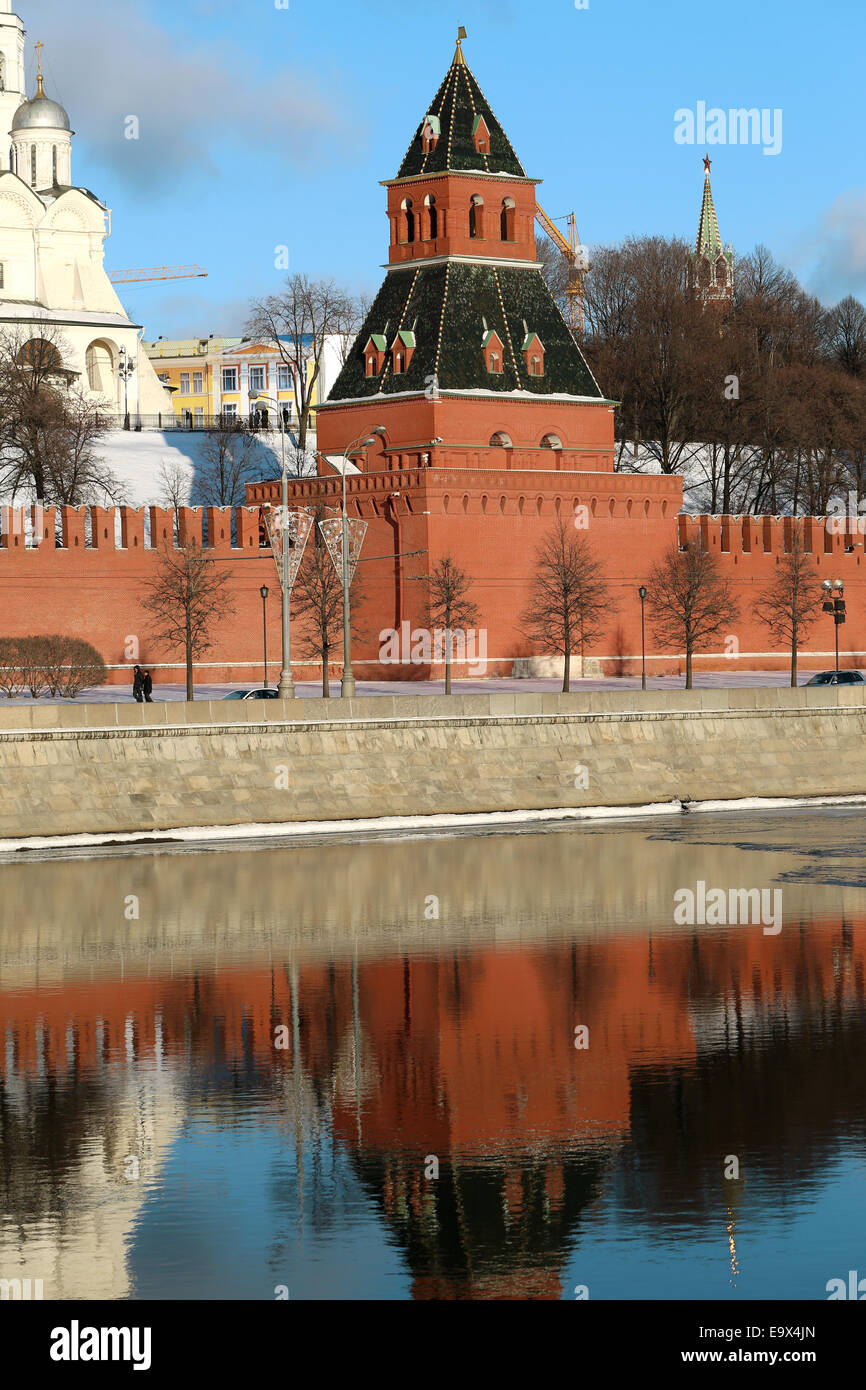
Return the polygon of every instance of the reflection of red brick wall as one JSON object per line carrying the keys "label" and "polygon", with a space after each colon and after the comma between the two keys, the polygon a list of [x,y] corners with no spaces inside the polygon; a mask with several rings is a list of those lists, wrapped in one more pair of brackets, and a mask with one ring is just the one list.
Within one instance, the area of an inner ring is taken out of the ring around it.
{"label": "reflection of red brick wall", "polygon": [[[780,1015],[808,996],[817,1018],[831,1001],[835,1010],[862,1004],[866,987],[866,923],[817,921],[803,934],[789,925],[778,938],[743,929],[702,932],[698,975],[691,934],[654,937],[650,953],[644,936],[613,934],[594,941],[525,948],[515,945],[365,961],[357,969],[358,1076],[363,1094],[363,1130],[358,1138],[353,1066],[355,1027],[352,968],[347,962],[298,966],[296,998],[303,1070],[329,1099],[336,1132],[350,1145],[381,1152],[405,1148],[419,1153],[480,1155],[542,1141],[570,1149],[584,1140],[614,1139],[629,1131],[631,1072],[637,1068],[693,1064],[698,1053],[696,1023],[705,1004],[716,1010],[725,1002],[745,1017]],[[188,1026],[193,1027],[195,1055],[201,1063],[254,1061],[263,1070],[292,1063],[292,985],[288,970],[276,968],[202,970],[190,975],[65,980],[61,986],[0,989],[0,1034],[11,1039],[11,1053],[0,1050],[0,1076],[10,1059],[16,1072],[33,1073],[38,1058],[37,1032],[41,1032],[43,1062],[50,1075],[67,1070],[67,1037],[72,1033],[72,1069],[86,1071],[96,1062],[97,1021],[101,1022],[103,1057],[122,1058],[129,1042],[136,1059],[152,1059],[158,1034],[165,1058],[185,1058]],[[574,1048],[574,1028],[589,1027],[589,1049]],[[288,1028],[288,1048],[274,1048],[275,1025]]]}
{"label": "reflection of red brick wall", "polygon": [[[609,469],[607,408],[529,405],[483,403],[482,416],[458,414],[448,422],[450,438],[474,430],[460,448],[429,445],[441,423],[442,401],[400,403],[400,436],[416,442],[369,458],[371,470],[348,479],[349,511],[368,522],[356,615],[360,629],[354,652],[359,679],[426,678],[429,667],[379,665],[380,631],[424,626],[425,585],[418,580],[447,553],[473,578],[472,595],[487,633],[488,675],[510,674],[513,660],[533,652],[521,627],[536,549],[559,515],[586,517],[585,535],[611,576],[611,604],[606,633],[586,655],[603,657],[605,669],[618,675],[639,671],[640,607],[637,592],[654,563],[675,540],[697,539],[720,555],[741,601],[741,621],[732,629],[744,668],[786,669],[788,654],[771,644],[754,611],[757,598],[776,570],[791,524],[776,518],[679,517],[680,480],[612,473]],[[56,548],[54,511],[36,514],[38,545],[26,545],[23,510],[0,508],[0,637],[63,631],[86,637],[100,650],[116,683],[129,683],[135,659],[153,667],[157,683],[183,680],[182,654],[165,652],[149,636],[140,597],[156,568],[157,550],[145,544],[145,511],[119,509],[120,547],[115,544],[115,509],[60,509],[63,546]],[[262,679],[261,583],[268,584],[269,679],[276,681],[280,636],[279,585],[270,552],[261,548],[261,502],[277,500],[276,483],[250,486],[250,507],[235,509],[235,546],[228,511],[207,509],[207,535],[214,555],[230,572],[237,611],[216,630],[214,647],[197,666],[197,682]],[[843,665],[866,664],[866,571],[863,566],[863,535],[831,534],[821,518],[805,520],[806,543],[814,557],[815,581],[839,577],[845,581],[849,620],[840,630]],[[334,455],[376,424],[377,407],[366,405],[337,413],[320,431]],[[292,506],[339,505],[339,478],[322,462],[322,476],[290,484]],[[834,640],[832,621],[821,615],[802,648],[801,669],[826,667]],[[674,674],[683,668],[678,654],[658,652],[648,627],[649,672]],[[169,510],[150,508],[150,540],[163,545],[172,535],[175,522]],[[202,538],[203,515],[185,507],[176,518],[179,536]],[[710,659],[698,659],[697,669],[736,670],[719,640]],[[510,432],[515,448],[494,450],[478,442],[494,427]],[[560,467],[559,452],[536,447],[547,431],[560,435],[572,467]],[[300,662],[295,643],[295,676],[316,678],[317,666]],[[138,657],[131,655],[130,639],[138,639]]]}

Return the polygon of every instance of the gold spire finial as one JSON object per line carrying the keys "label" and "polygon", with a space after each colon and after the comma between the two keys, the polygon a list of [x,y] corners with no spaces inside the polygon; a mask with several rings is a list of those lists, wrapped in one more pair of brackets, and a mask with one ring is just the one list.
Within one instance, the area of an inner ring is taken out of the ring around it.
{"label": "gold spire finial", "polygon": [[467,37],[467,32],[464,26],[459,26],[456,49],[453,65],[460,66],[466,66],[466,64],[461,45],[462,40]]}
{"label": "gold spire finial", "polygon": [[41,56],[41,52],[44,45],[40,40],[35,45],[37,52],[38,63],[37,80],[37,97],[44,97],[42,67]]}

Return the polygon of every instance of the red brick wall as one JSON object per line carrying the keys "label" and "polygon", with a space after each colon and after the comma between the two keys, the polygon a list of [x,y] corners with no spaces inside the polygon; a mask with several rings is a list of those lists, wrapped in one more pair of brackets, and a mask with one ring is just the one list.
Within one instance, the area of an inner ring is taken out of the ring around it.
{"label": "red brick wall", "polygon": [[[361,633],[354,644],[358,678],[426,678],[428,667],[379,665],[380,633],[409,621],[412,629],[425,627],[423,574],[447,553],[474,578],[472,594],[487,634],[488,674],[510,674],[512,660],[531,653],[522,622],[536,549],[558,514],[571,518],[576,507],[588,509],[586,534],[612,578],[610,613],[603,639],[587,655],[602,658],[606,672],[623,674],[639,672],[640,608],[637,591],[656,559],[677,539],[697,537],[723,558],[740,598],[743,615],[731,634],[740,649],[736,661],[725,657],[725,642],[717,642],[709,660],[699,655],[696,670],[786,669],[787,653],[773,646],[754,612],[755,602],[779,563],[791,522],[773,518],[678,517],[681,484],[675,479],[606,473],[560,475],[530,467],[472,469],[442,466],[378,472],[348,479],[349,512],[369,522],[355,605]],[[37,545],[25,541],[23,511],[0,508],[0,636],[67,631],[87,638],[100,650],[116,683],[130,681],[130,639],[138,639],[138,660],[154,669],[157,683],[182,680],[182,654],[163,651],[149,635],[141,600],[145,583],[155,572],[159,554],[145,539],[145,511],[118,508],[123,548],[116,547],[114,510],[60,508],[64,547],[55,548],[54,512],[36,513]],[[199,682],[234,680],[258,684],[262,674],[261,583],[268,584],[269,679],[276,681],[280,638],[279,589],[271,552],[259,550],[259,508],[236,510],[236,544],[232,547],[230,514],[210,508],[206,520],[213,551],[230,573],[237,611],[220,625],[213,650],[202,657],[195,676]],[[816,588],[826,577],[845,580],[849,621],[839,630],[844,665],[866,665],[866,569],[862,534],[832,534],[820,519],[807,519],[805,531],[814,560]],[[803,670],[832,666],[833,622],[822,614],[800,653]],[[291,484],[291,505],[338,505],[340,480],[329,476]],[[649,671],[656,674],[681,672],[683,663],[675,652],[659,653],[648,626]],[[202,536],[202,512],[182,508],[177,522],[180,534]],[[172,535],[171,512],[150,508],[151,538]],[[295,676],[316,678],[316,663],[301,664],[296,631]],[[253,486],[251,501],[278,494],[275,483]]]}
{"label": "red brick wall", "polygon": [[[382,399],[351,404],[336,403],[320,407],[317,416],[317,445],[323,455],[341,455],[352,444],[369,436],[376,427],[385,426],[388,436],[365,453],[352,452],[351,459],[365,471],[418,466],[425,454],[436,467],[497,468],[613,473],[614,427],[612,407],[605,402],[571,402],[558,400],[479,396],[432,395],[428,398]],[[490,449],[490,439],[499,432],[507,433],[514,446],[511,450]],[[558,436],[563,446],[561,451],[540,448],[542,438],[550,434]],[[446,442],[435,447],[430,442],[438,437]],[[332,470],[322,463],[320,471],[330,474]]]}
{"label": "red brick wall", "polygon": [[[477,173],[453,174],[420,176],[389,185],[387,209],[390,227],[389,261],[390,265],[448,255],[487,256],[501,260],[536,261],[534,220],[536,212],[534,183]],[[501,240],[501,209],[506,197],[514,201],[514,239],[507,241]],[[473,194],[484,199],[481,211],[482,236],[471,238],[469,234],[469,210]],[[411,198],[415,218],[415,240],[410,244],[400,239],[404,234],[404,215],[401,203]],[[438,235],[436,240],[427,239],[428,222],[424,201],[428,195],[435,197],[438,216]]]}

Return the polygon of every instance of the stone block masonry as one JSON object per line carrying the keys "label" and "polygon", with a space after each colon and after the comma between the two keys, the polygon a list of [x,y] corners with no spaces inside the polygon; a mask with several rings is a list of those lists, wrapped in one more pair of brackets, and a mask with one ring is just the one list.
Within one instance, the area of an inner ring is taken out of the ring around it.
{"label": "stone block masonry", "polygon": [[739,690],[551,696],[388,697],[345,702],[270,702],[253,708],[204,702],[193,705],[0,707],[0,839],[80,833],[108,834],[183,827],[358,820],[363,818],[632,806],[671,801],[866,794],[866,693],[855,688],[794,690]]}

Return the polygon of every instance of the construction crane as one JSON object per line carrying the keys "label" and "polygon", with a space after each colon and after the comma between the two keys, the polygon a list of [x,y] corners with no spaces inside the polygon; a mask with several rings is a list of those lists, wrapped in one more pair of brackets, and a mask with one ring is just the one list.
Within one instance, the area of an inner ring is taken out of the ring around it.
{"label": "construction crane", "polygon": [[112,284],[127,284],[139,282],[189,278],[207,277],[208,272],[197,265],[167,266],[120,270],[109,273],[109,279]]}
{"label": "construction crane", "polygon": [[575,213],[569,214],[567,219],[569,235],[567,240],[541,206],[536,204],[536,218],[542,228],[548,235],[569,265],[569,277],[566,289],[568,300],[568,322],[573,335],[583,337],[584,321],[583,301],[584,297],[583,277],[589,266],[578,240]]}

